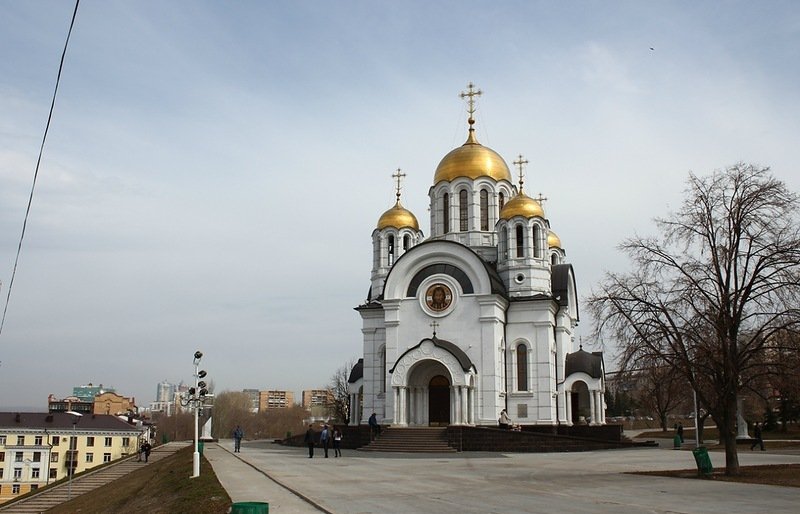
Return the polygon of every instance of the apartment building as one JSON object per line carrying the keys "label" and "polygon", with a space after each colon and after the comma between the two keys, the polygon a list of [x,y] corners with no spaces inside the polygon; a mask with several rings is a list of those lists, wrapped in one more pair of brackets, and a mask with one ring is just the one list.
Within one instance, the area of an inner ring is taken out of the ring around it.
{"label": "apartment building", "polygon": [[0,503],[67,477],[71,473],[79,473],[105,463],[136,453],[142,431],[112,415],[74,414],[68,412],[28,413],[0,412]]}

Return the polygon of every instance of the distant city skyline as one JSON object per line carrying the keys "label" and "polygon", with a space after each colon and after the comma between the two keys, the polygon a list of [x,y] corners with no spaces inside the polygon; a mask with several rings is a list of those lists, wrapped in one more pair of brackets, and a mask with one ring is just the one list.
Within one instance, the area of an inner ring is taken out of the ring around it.
{"label": "distant city skyline", "polygon": [[[370,285],[371,235],[380,215],[395,203],[395,170],[403,169],[402,204],[417,216],[425,236],[429,235],[428,193],[438,161],[465,140],[466,104],[458,96],[470,81],[484,92],[476,105],[476,138],[511,163],[521,154],[526,160],[525,191],[548,198],[543,208],[577,273],[580,301],[586,298],[605,273],[629,268],[616,246],[634,233],[654,234],[652,219],[679,208],[688,172],[704,175],[739,161],[768,165],[796,193],[800,188],[800,90],[800,6],[795,2],[578,2],[551,4],[534,2],[264,3],[87,1],[81,2],[69,47],[0,344],[0,404],[3,410],[45,408],[48,394],[65,395],[78,383],[112,384],[120,394],[149,403],[163,377],[179,377],[191,384],[195,349],[204,352],[202,365],[218,392],[250,388],[301,391],[325,387],[338,368],[362,354],[361,322],[353,308],[363,302]],[[56,75],[74,3],[52,0],[29,2],[0,0],[0,299],[5,302]],[[582,308],[577,334],[587,349],[603,349],[613,370],[614,342],[591,339],[592,321]]]}

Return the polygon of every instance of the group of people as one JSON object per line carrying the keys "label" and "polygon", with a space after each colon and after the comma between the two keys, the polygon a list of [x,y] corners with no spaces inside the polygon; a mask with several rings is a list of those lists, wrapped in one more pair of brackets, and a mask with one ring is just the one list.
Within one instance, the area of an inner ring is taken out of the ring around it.
{"label": "group of people", "polygon": [[[342,457],[341,449],[342,433],[339,428],[334,427],[332,431],[327,424],[324,424],[319,436],[319,444],[323,449],[325,458],[329,457],[328,452],[331,442],[334,450],[334,457]],[[317,440],[316,433],[313,428],[313,424],[309,424],[308,429],[305,434],[304,441],[307,445],[309,454],[307,458],[313,458],[314,454],[314,449]]]}

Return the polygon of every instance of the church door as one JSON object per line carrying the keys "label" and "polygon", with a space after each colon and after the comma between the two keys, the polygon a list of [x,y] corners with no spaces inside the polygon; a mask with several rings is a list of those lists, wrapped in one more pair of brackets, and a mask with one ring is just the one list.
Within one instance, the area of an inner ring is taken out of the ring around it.
{"label": "church door", "polygon": [[578,424],[580,420],[580,392],[570,392],[571,408],[571,420],[573,424]]}
{"label": "church door", "polygon": [[440,374],[432,378],[429,383],[429,424],[432,426],[447,426],[450,422],[450,384],[448,379]]}

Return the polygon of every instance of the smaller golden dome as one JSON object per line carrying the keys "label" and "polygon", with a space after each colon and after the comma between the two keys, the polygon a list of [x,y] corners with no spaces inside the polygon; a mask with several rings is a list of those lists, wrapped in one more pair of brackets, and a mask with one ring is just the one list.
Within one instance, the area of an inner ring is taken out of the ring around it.
{"label": "smaller golden dome", "polygon": [[382,214],[377,225],[377,229],[381,230],[388,227],[392,227],[398,229],[409,227],[418,231],[419,227],[416,217],[408,210],[403,207],[398,200],[394,206]]}
{"label": "smaller golden dome", "polygon": [[561,241],[557,234],[551,230],[549,230],[547,240],[548,246],[551,248],[556,248],[563,249]]}
{"label": "smaller golden dome", "polygon": [[544,211],[540,203],[536,200],[527,196],[522,191],[505,204],[499,215],[501,219],[508,220],[516,216],[522,216],[526,218],[539,217],[544,218]]}

